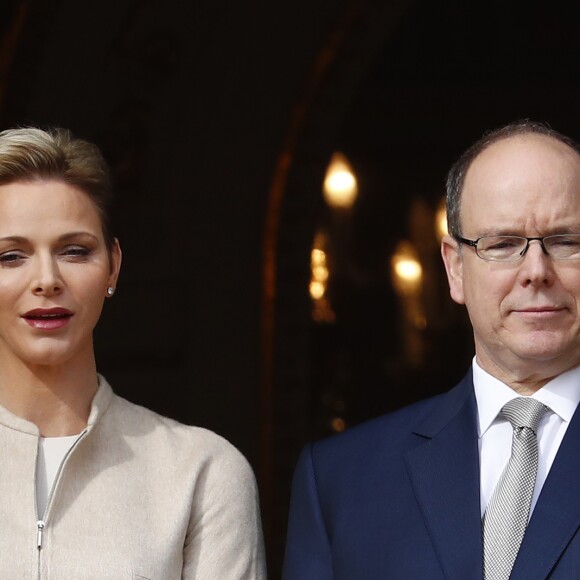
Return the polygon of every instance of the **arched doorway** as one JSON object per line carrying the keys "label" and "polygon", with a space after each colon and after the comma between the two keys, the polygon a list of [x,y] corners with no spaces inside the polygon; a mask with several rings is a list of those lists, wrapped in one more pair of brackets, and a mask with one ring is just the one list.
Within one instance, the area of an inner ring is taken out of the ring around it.
{"label": "arched doorway", "polygon": [[[483,133],[512,120],[527,118],[549,122],[553,127],[578,139],[580,128],[575,106],[580,90],[577,59],[578,39],[574,31],[571,4],[529,5],[524,13],[515,5],[467,5],[457,0],[438,6],[423,0],[387,7],[365,2],[338,43],[326,52],[325,67],[316,68],[314,88],[300,105],[290,145],[281,157],[279,178],[272,187],[276,220],[269,249],[275,256],[274,269],[266,259],[265,398],[271,412],[265,439],[265,464],[270,466],[275,492],[267,498],[271,502],[273,527],[283,529],[291,472],[299,449],[309,439],[326,436],[364,420],[452,387],[466,370],[473,355],[470,330],[464,311],[450,301],[438,253],[435,220],[443,192],[445,173],[460,152]],[[308,287],[311,276],[311,251],[321,227],[346,244],[347,268],[334,278],[330,301],[335,317],[329,322],[314,321]],[[332,154],[339,151],[347,155],[359,180],[359,196],[349,215],[337,217],[322,199],[322,182]],[[410,241],[422,265],[423,283],[417,302],[421,311],[413,313],[392,276],[391,261],[402,241]],[[281,553],[282,534],[278,531],[273,553]]]}

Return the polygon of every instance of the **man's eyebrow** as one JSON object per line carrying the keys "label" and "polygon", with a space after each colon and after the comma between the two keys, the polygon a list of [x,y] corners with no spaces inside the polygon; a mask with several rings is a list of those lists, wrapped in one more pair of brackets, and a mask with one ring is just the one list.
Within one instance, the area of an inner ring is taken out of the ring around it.
{"label": "man's eyebrow", "polygon": [[555,235],[558,234],[563,234],[580,233],[580,224],[576,224],[569,226],[565,226],[554,228],[551,234]]}
{"label": "man's eyebrow", "polygon": [[484,230],[480,230],[477,236],[478,238],[482,237],[501,236],[515,236],[520,235],[516,229],[498,228],[488,228]]}
{"label": "man's eyebrow", "polygon": [[[521,229],[516,227],[510,228],[500,227],[502,228],[489,228],[479,231],[477,237],[504,236],[534,237],[536,236],[526,236],[526,232],[522,231]],[[568,225],[553,227],[547,229],[541,232],[541,236],[538,237],[561,234],[565,234],[580,233],[580,224],[574,224],[572,225]]]}

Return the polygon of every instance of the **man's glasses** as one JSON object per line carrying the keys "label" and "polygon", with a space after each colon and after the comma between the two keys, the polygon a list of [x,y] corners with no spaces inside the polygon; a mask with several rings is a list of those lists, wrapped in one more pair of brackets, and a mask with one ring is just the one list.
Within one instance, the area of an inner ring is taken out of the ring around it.
{"label": "man's glasses", "polygon": [[457,241],[475,248],[476,253],[482,260],[501,262],[512,262],[521,259],[528,250],[530,242],[538,240],[544,253],[555,260],[568,260],[580,258],[580,234],[559,234],[541,237],[499,236],[486,236],[471,240],[456,236]]}

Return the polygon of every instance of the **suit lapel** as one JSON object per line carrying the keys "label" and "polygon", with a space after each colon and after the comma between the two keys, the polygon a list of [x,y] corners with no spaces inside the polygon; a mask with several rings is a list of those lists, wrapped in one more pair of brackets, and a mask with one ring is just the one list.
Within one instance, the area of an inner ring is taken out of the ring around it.
{"label": "suit lapel", "polygon": [[577,409],[567,430],[533,513],[512,572],[512,578],[530,579],[547,577],[580,526],[580,413]]}
{"label": "suit lapel", "polygon": [[460,580],[482,578],[482,569],[479,464],[476,403],[470,372],[460,384],[441,399],[440,403],[415,431],[416,436],[424,439],[424,443],[419,445],[407,454],[406,458],[409,474],[429,532],[446,578]]}

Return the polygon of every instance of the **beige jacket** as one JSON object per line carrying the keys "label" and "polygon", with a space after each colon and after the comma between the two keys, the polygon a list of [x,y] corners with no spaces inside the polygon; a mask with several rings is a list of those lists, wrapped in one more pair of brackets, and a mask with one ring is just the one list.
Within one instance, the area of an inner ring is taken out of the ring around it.
{"label": "beige jacket", "polygon": [[113,580],[136,579],[163,580],[192,579],[211,580],[266,579],[257,490],[253,472],[245,459],[231,444],[210,431],[181,424],[133,404],[115,395],[105,380],[100,376],[100,386],[93,403],[86,431],[63,461],[47,507],[44,522],[37,525],[35,490],[35,474],[39,435],[37,427],[0,407],[0,580]]}

